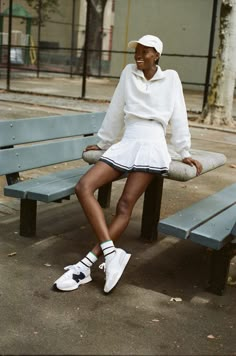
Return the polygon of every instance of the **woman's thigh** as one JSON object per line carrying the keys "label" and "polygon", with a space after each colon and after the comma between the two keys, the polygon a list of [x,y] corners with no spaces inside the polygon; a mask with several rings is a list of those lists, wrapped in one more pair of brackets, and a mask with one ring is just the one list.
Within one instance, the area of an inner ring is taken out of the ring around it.
{"label": "woman's thigh", "polygon": [[103,162],[99,161],[81,178],[77,185],[80,185],[84,187],[84,188],[88,188],[94,191],[104,185],[111,182],[116,179],[120,177],[123,173],[113,168],[107,164]]}
{"label": "woman's thigh", "polygon": [[128,200],[130,203],[134,205],[138,199],[144,192],[153,179],[155,175],[155,174],[151,173],[141,172],[131,172],[133,173],[129,173],[121,198],[122,199]]}

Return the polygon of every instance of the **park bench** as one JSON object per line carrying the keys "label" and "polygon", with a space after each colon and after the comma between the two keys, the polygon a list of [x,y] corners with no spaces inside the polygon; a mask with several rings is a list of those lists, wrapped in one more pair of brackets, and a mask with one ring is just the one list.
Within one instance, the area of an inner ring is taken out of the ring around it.
{"label": "park bench", "polygon": [[236,239],[236,183],[235,183],[212,195],[164,219],[160,220],[158,227],[159,232],[182,239],[188,239],[207,248],[209,252],[209,270],[207,276],[207,290],[219,295],[223,294],[226,286],[229,272],[230,262],[234,254]]}
{"label": "park bench", "polygon": [[35,235],[36,231],[37,205],[37,201],[46,203],[55,202],[61,202],[69,199],[74,192],[75,186],[81,176],[88,170],[89,166],[85,166],[69,169],[63,169],[54,173],[39,176],[39,177],[23,181],[20,180],[20,172],[38,168],[81,159],[83,150],[86,146],[97,142],[96,133],[101,125],[104,116],[104,112],[94,114],[82,114],[45,117],[9,120],[0,120],[0,175],[6,175],[6,180],[8,185],[4,187],[4,195],[20,199],[20,235],[30,237]]}
{"label": "park bench", "polygon": [[[96,144],[98,140],[96,134],[103,120],[105,113],[83,113],[79,114],[54,116],[49,117],[8,120],[0,120],[0,175],[5,175],[8,185],[4,187],[4,195],[20,199],[20,235],[30,237],[36,235],[37,202],[62,202],[74,194],[75,185],[80,178],[99,157],[103,151],[90,151],[83,154],[83,148],[90,144]],[[157,177],[151,183],[144,194],[144,198],[141,228],[141,237],[149,242],[157,239],[157,225],[159,221],[164,177]],[[82,157],[89,164],[66,170],[66,167],[54,173],[40,175],[39,177],[23,181],[19,181],[21,172],[33,169],[76,160],[80,161]],[[196,177],[195,168],[182,163],[179,157],[172,152],[173,158],[167,178],[179,181],[186,181]],[[203,174],[224,164],[226,160],[224,154],[199,150],[191,150],[192,157],[201,160],[203,167]],[[112,183],[98,189],[98,201],[104,209],[110,205]]]}

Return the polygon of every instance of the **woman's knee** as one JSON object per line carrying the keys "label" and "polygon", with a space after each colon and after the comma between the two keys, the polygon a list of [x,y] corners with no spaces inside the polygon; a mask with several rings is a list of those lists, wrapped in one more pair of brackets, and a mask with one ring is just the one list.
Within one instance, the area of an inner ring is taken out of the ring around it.
{"label": "woman's knee", "polygon": [[91,191],[92,193],[92,189],[89,188],[89,185],[87,181],[83,176],[76,185],[75,189],[75,193],[78,199],[79,198],[85,196]]}
{"label": "woman's knee", "polygon": [[127,217],[128,219],[131,216],[133,208],[133,203],[131,199],[130,199],[126,196],[122,196],[119,200],[117,205],[116,210],[117,215],[122,215]]}

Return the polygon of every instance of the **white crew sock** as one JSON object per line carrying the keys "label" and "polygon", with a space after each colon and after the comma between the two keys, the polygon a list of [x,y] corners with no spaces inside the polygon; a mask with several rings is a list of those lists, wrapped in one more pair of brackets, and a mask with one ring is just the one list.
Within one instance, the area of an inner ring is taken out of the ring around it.
{"label": "white crew sock", "polygon": [[103,252],[105,259],[106,262],[110,260],[114,257],[115,253],[116,250],[112,240],[107,240],[109,241],[102,242],[100,245],[101,248]]}
{"label": "white crew sock", "polygon": [[77,266],[83,271],[84,271],[89,268],[91,268],[94,263],[98,260],[98,258],[93,252],[89,252],[83,259],[76,264],[76,266]]}

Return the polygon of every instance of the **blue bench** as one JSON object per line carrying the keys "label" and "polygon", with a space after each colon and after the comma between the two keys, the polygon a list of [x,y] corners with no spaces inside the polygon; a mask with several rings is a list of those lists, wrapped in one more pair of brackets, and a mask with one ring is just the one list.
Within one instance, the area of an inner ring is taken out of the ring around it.
{"label": "blue bench", "polygon": [[166,218],[159,221],[158,228],[159,232],[182,239],[188,239],[207,248],[210,252],[210,260],[209,269],[207,277],[207,290],[219,295],[223,294],[226,286],[231,258],[233,257],[233,252],[235,247],[236,227],[236,183],[235,183],[216,193]]}
{"label": "blue bench", "polygon": [[104,113],[89,114],[69,115],[34,118],[7,120],[0,120],[0,175],[6,175],[6,180],[8,185],[4,187],[4,195],[20,199],[20,235],[30,237],[35,235],[36,229],[37,201],[46,203],[55,202],[61,202],[66,199],[68,200],[74,192],[75,186],[82,175],[88,170],[89,166],[82,166],[71,169],[63,169],[54,173],[43,175],[33,179],[22,181],[20,179],[20,172],[76,160],[81,160],[84,147],[88,145],[97,143],[97,139],[96,134],[101,124],[104,117]]}
{"label": "blue bench", "polygon": [[[46,117],[9,120],[0,120],[0,175],[6,175],[8,185],[4,189],[4,195],[20,199],[20,235],[30,237],[36,235],[37,202],[62,202],[74,194],[75,185],[82,175],[89,169],[89,165],[95,163],[103,151],[90,151],[83,154],[83,148],[90,144],[96,144],[98,140],[96,134],[105,116],[104,113],[93,113],[66,115]],[[141,238],[147,241],[153,241],[157,239],[157,226],[160,214],[164,177],[156,177],[145,191],[141,224]],[[83,159],[90,164],[71,169],[64,167],[59,171],[45,175],[40,175],[36,178],[25,181],[20,181],[21,172],[33,169],[76,160]],[[219,153],[197,150],[192,150],[192,156],[203,163],[203,174],[224,164],[226,160],[225,156]],[[179,157],[175,157],[173,152],[173,159],[170,168],[169,174],[167,178],[179,181],[186,181],[196,177],[195,168],[182,163]],[[98,201],[103,208],[109,207],[111,198],[112,183],[100,188],[98,192]]]}

